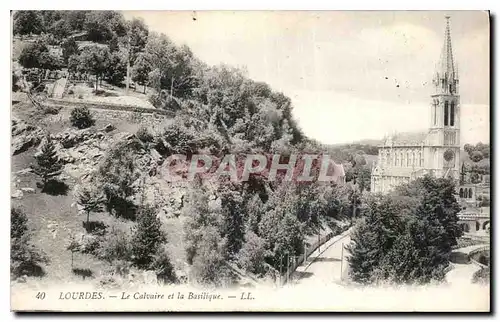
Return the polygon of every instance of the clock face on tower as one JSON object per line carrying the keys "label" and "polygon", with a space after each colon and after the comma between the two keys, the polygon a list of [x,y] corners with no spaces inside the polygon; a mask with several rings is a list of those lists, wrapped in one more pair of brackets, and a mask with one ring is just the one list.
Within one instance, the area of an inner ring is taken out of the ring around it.
{"label": "clock face on tower", "polygon": [[449,149],[444,152],[443,157],[445,162],[444,162],[447,167],[452,167],[454,162],[455,154],[451,149]]}

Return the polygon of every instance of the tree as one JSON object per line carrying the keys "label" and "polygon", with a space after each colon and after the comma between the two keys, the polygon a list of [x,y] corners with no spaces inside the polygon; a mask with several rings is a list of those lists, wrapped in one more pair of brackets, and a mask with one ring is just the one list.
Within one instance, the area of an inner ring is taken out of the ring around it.
{"label": "tree", "polygon": [[481,161],[484,157],[481,151],[474,151],[471,155],[471,159],[473,162],[477,162]]}
{"label": "tree", "polygon": [[43,183],[44,187],[50,179],[60,174],[62,169],[62,165],[56,152],[55,145],[51,139],[50,135],[47,135],[39,153],[35,154],[35,159],[37,163],[34,167],[34,172],[42,178]]}
{"label": "tree", "polygon": [[112,39],[114,35],[120,37],[125,35],[126,31],[125,21],[122,14],[118,12],[114,11],[106,10],[108,11],[91,11],[86,14],[86,19],[84,25],[84,30],[87,31],[89,40],[101,43],[105,43]]}
{"label": "tree", "polygon": [[163,34],[153,33],[149,35],[144,51],[145,57],[151,66],[152,70],[158,69],[160,81],[160,88],[168,90],[169,94],[176,97],[190,97],[193,86],[195,88],[195,78],[193,72],[194,57],[188,46],[182,46],[178,49],[169,38]]}
{"label": "tree", "polygon": [[134,257],[133,260],[136,266],[143,269],[148,269],[154,260],[154,256],[159,246],[167,241],[166,236],[161,227],[161,220],[157,217],[155,209],[148,206],[143,206],[138,216],[137,226],[135,227],[132,238],[132,253]]}
{"label": "tree", "polygon": [[133,153],[144,145],[137,139],[129,141],[119,141],[111,148],[105,156],[98,169],[98,173],[100,177],[99,187],[102,187],[105,197],[105,202],[107,210],[114,215],[131,219],[135,219],[136,215],[136,205],[128,198],[134,194],[134,190],[133,183],[141,176],[135,163],[136,157]]}
{"label": "tree", "polygon": [[127,54],[125,50],[120,50],[112,53],[110,57],[109,65],[106,72],[107,77],[110,83],[116,85],[120,85],[125,78],[127,71],[127,65],[126,61],[127,57]]}
{"label": "tree", "polygon": [[102,195],[95,190],[97,189],[89,187],[84,187],[78,192],[77,199],[78,204],[84,208],[82,209],[87,215],[86,226],[88,231],[90,229],[89,222],[90,212],[96,212],[101,211],[102,207],[101,208],[102,200]]}
{"label": "tree", "polygon": [[53,69],[57,64],[56,59],[50,54],[46,43],[40,40],[29,44],[23,48],[19,57],[19,63],[25,68]]}
{"label": "tree", "polygon": [[78,45],[74,39],[73,38],[69,38],[61,45],[62,49],[63,58],[65,63],[68,64],[68,61],[70,57],[74,55],[78,55],[79,51],[79,49]]}
{"label": "tree", "polygon": [[15,12],[14,17],[13,30],[14,34],[26,35],[29,34],[40,34],[44,30],[43,21],[42,17],[38,11],[33,11],[28,10],[24,11],[19,11]]}
{"label": "tree", "polygon": [[240,249],[243,242],[244,235],[243,200],[241,194],[229,185],[222,185],[218,193],[221,203],[221,212],[222,218],[221,229],[221,237],[227,239],[228,255],[231,258],[235,256]]}
{"label": "tree", "polygon": [[21,209],[15,208],[11,208],[11,243],[11,252],[10,254],[11,276],[16,277],[27,275],[43,276],[44,272],[40,265],[47,262],[46,256],[31,243],[31,235],[28,226],[28,219],[25,213]]}
{"label": "tree", "polygon": [[255,274],[264,274],[264,265],[267,252],[265,245],[265,240],[261,238],[251,230],[248,230],[245,235],[245,240],[240,251],[237,256],[237,260],[240,267],[249,272]]}
{"label": "tree", "polygon": [[148,84],[149,76],[150,71],[151,73],[151,68],[149,64],[143,54],[139,54],[133,65],[132,72],[132,80],[135,82],[144,86],[143,92],[145,95],[146,91],[146,85]]}
{"label": "tree", "polygon": [[81,68],[92,74],[94,74],[96,78],[96,93],[98,89],[98,84],[99,78],[102,78],[106,72],[110,64],[110,60],[111,56],[108,48],[106,47],[94,44],[89,46],[85,47],[80,54],[79,60]]}
{"label": "tree", "polygon": [[149,31],[147,26],[143,20],[139,18],[133,18],[127,25],[128,32],[127,33],[130,40],[130,57],[131,61],[135,61],[137,59],[137,55],[144,50],[148,39]]}
{"label": "tree", "polygon": [[402,225],[400,221],[401,211],[401,203],[389,197],[381,196],[374,196],[367,199],[366,204],[366,209],[363,217],[355,227],[351,237],[351,243],[346,247],[350,254],[348,258],[351,269],[351,277],[354,281],[365,284],[373,282],[375,270],[379,269],[385,254],[391,249],[392,245],[402,229]]}
{"label": "tree", "polygon": [[370,196],[365,203],[365,211],[364,218],[356,227],[351,237],[353,243],[347,248],[350,252],[351,275],[354,280],[361,283],[370,283],[380,281],[389,281],[397,283],[426,283],[432,280],[441,280],[444,276],[444,270],[448,265],[452,247],[456,245],[457,239],[461,234],[457,214],[460,209],[455,198],[455,185],[453,180],[426,176],[401,187],[391,194],[386,196]]}
{"label": "tree", "polygon": [[45,25],[48,32],[54,35],[56,39],[61,40],[67,37],[71,34],[71,27],[68,20],[64,19],[62,19],[56,21],[49,25]]}
{"label": "tree", "polygon": [[153,260],[149,268],[155,270],[158,279],[164,283],[169,283],[176,282],[177,278],[175,272],[174,267],[171,262],[168,252],[164,246],[159,248],[153,256]]}

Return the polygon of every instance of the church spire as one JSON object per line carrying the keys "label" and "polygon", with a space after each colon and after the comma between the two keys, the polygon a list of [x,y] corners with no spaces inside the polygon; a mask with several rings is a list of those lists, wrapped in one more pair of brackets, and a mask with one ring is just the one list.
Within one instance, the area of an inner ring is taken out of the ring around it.
{"label": "church spire", "polygon": [[449,94],[457,94],[458,77],[456,67],[454,61],[451,38],[450,25],[450,17],[446,15],[446,25],[444,37],[444,43],[442,49],[440,58],[436,69],[436,73],[433,82],[436,87],[436,93]]}

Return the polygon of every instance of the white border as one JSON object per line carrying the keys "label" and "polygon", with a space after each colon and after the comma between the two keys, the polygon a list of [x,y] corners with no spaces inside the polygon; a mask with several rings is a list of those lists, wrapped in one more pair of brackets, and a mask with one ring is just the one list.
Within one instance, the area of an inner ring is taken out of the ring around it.
{"label": "white border", "polygon": [[[173,2],[167,2],[163,0],[151,1],[118,1],[88,0],[84,2],[72,1],[61,2],[54,0],[39,1],[35,0],[12,3],[2,2],[0,6],[4,7],[10,4],[9,8],[3,8],[1,20],[4,46],[2,52],[2,87],[4,103],[0,110],[0,122],[2,122],[0,138],[1,154],[0,164],[2,168],[0,180],[0,191],[2,211],[2,234],[1,255],[5,263],[1,268],[2,283],[1,287],[2,311],[2,321],[10,321],[16,318],[10,311],[9,294],[10,287],[9,274],[9,267],[6,262],[9,257],[9,240],[10,172],[10,54],[11,42],[10,14],[7,9],[64,9],[68,10],[85,9],[142,10],[232,10],[444,10],[483,10],[490,9],[493,14],[498,14],[498,1],[475,0],[471,1],[448,1],[422,0],[409,2],[381,0],[373,1],[356,1],[352,0],[340,2],[309,0],[305,1],[289,0],[272,2],[268,0],[239,1],[217,0],[185,0]],[[124,316],[94,316],[94,320],[122,319]],[[327,318],[343,320],[349,318],[345,316],[331,316]],[[155,316],[140,316],[141,320],[152,320]],[[438,320],[427,316],[420,316],[427,321]],[[183,317],[175,316],[168,316],[168,320],[175,320]],[[385,316],[371,316],[366,318],[386,319]],[[263,316],[246,317],[250,319],[261,320]],[[51,316],[37,316],[36,319],[47,318],[54,318]],[[74,320],[85,320],[84,316],[77,316]],[[361,316],[355,316],[348,319],[359,320]],[[497,82],[492,92],[497,91],[499,86]],[[404,320],[408,316],[398,316],[397,319]],[[495,135],[495,146],[499,142],[499,138]],[[495,220],[494,231],[498,228],[497,220]],[[300,316],[299,319],[310,319],[311,317]],[[497,112],[494,122],[499,123]],[[493,168],[499,168],[496,160]],[[456,319],[453,315],[444,319]],[[471,315],[464,320],[475,319]],[[497,35],[493,32],[496,41],[498,41]],[[220,319],[219,315],[210,318]],[[499,276],[496,269],[494,276]],[[290,315],[282,318],[291,319]],[[494,179],[498,179],[498,170],[497,174]],[[499,57],[496,52],[495,58]],[[226,317],[232,319],[237,317]]]}

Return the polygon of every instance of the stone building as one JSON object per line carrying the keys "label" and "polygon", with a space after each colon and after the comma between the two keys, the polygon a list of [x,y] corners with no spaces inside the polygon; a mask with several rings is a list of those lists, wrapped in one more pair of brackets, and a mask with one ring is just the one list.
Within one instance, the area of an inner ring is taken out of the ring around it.
{"label": "stone building", "polygon": [[448,177],[459,178],[460,144],[460,110],[459,79],[453,55],[449,20],[447,16],[443,47],[432,82],[434,86],[429,105],[431,112],[428,131],[424,133],[408,134],[399,134],[388,137],[379,148],[378,160],[371,173],[371,191],[384,193],[390,191],[396,186],[413,180],[426,174],[430,174],[439,177]]}

